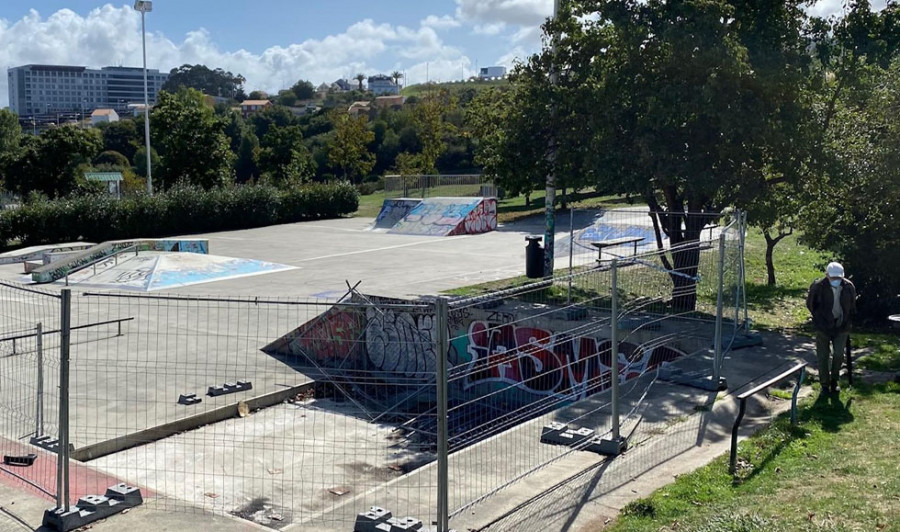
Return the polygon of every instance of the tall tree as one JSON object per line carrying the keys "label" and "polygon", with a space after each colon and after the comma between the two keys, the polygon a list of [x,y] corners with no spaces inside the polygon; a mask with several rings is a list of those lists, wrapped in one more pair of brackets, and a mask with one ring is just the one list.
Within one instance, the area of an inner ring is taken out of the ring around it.
{"label": "tall tree", "polygon": [[310,181],[315,174],[316,167],[310,152],[303,142],[303,134],[299,126],[271,127],[262,140],[259,155],[259,168],[277,186],[285,188],[295,186]]}
{"label": "tall tree", "polygon": [[331,166],[340,169],[343,178],[357,183],[369,174],[375,163],[375,157],[366,147],[375,139],[375,134],[367,128],[366,117],[352,117],[344,111],[337,110],[332,112],[332,121],[334,125],[334,130],[328,144],[328,159]]}
{"label": "tall tree", "polygon": [[231,162],[234,156],[229,147],[229,140],[224,133],[224,123],[204,101],[203,95],[198,90],[181,88],[177,94],[161,93],[157,105],[151,114],[153,144],[158,150],[163,163],[159,175],[164,188],[179,182],[210,188],[233,182]]}
{"label": "tall tree", "polygon": [[366,75],[362,73],[358,73],[355,77],[354,79],[356,79],[358,83],[358,89],[359,91],[363,91],[363,83],[366,79]]}
{"label": "tall tree", "polygon": [[243,88],[246,79],[239,74],[233,74],[220,68],[210,69],[206,66],[201,64],[193,65],[185,64],[170,71],[169,77],[162,87],[162,90],[172,93],[178,92],[182,87],[195,89],[209,95],[231,98],[242,100],[246,98]]}
{"label": "tall tree", "polygon": [[396,85],[399,87],[400,83],[400,79],[404,77],[403,73],[397,70],[396,70],[391,73],[391,77]]}
{"label": "tall tree", "polygon": [[79,165],[88,164],[99,154],[103,146],[99,131],[92,129],[82,129],[72,126],[64,126],[49,129],[36,138],[31,137],[24,139],[22,152],[9,166],[6,181],[7,187],[23,195],[35,190],[50,197],[61,197],[69,194],[75,190],[80,178],[76,170]]}
{"label": "tall tree", "polygon": [[451,126],[443,121],[444,113],[453,108],[454,104],[448,91],[431,91],[421,98],[414,111],[414,120],[421,145],[421,151],[419,155],[419,161],[422,171],[428,174],[437,174],[436,161],[445,148],[444,136]]}
{"label": "tall tree", "polygon": [[[660,255],[665,268],[672,272],[674,308],[694,309],[702,227],[717,219],[721,209],[741,196],[764,190],[773,139],[788,139],[793,117],[802,109],[797,90],[803,61],[799,1],[757,3],[748,1],[696,0],[669,2],[662,0],[582,0],[563,3],[559,17],[545,26],[550,41],[556,41],[517,70],[513,83],[523,83],[531,97],[524,112],[542,118],[545,148],[525,156],[536,163],[552,160],[552,171],[566,176],[581,168],[604,190],[642,195],[648,203],[657,232],[669,237],[669,253]],[[766,73],[771,56],[787,73],[774,90]],[[551,86],[549,73],[556,66],[559,82]]]}
{"label": "tall tree", "polygon": [[133,158],[138,148],[144,144],[143,131],[143,127],[141,127],[139,132],[134,120],[128,119],[124,119],[116,122],[104,123],[101,128],[104,146],[104,150],[109,151],[115,151],[121,153],[130,160]]}
{"label": "tall tree", "polygon": [[298,100],[308,100],[314,98],[315,94],[315,88],[312,83],[306,80],[300,80],[292,86],[290,90],[292,91]]}
{"label": "tall tree", "polygon": [[5,154],[10,154],[18,150],[19,146],[19,141],[22,135],[22,130],[19,123],[17,115],[7,109],[0,109],[0,158]]}

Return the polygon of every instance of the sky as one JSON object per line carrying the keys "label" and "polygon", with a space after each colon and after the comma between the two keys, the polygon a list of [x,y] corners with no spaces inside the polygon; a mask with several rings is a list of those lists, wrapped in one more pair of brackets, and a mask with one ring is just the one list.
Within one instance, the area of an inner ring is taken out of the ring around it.
{"label": "sky", "polygon": [[[274,93],[304,78],[316,84],[363,74],[406,72],[404,84],[456,80],[474,75],[479,67],[500,65],[509,67],[541,48],[541,23],[552,14],[553,0],[258,0],[254,2],[231,0],[153,0],[153,11],[146,16],[148,67],[166,71],[184,64],[203,64],[245,76],[247,92],[258,89]],[[0,0],[0,69],[29,64],[59,64],[97,67],[117,65],[141,66],[141,16],[127,3],[104,3],[99,0]],[[843,0],[821,0],[809,10],[818,15],[839,14]],[[0,81],[0,107],[8,106],[8,85]]]}

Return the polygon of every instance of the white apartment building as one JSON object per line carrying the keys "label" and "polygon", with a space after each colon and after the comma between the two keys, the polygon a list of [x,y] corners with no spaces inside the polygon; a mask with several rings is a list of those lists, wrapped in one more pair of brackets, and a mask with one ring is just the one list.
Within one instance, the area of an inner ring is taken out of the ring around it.
{"label": "white apartment building", "polygon": [[[104,67],[100,69],[90,69],[80,66],[40,65],[25,65],[8,69],[9,109],[21,116],[49,113],[91,111],[100,108],[127,110],[129,103],[144,103],[143,69],[139,67]],[[155,104],[157,94],[168,77],[168,73],[161,73],[155,69],[148,69],[148,91],[151,105]]]}

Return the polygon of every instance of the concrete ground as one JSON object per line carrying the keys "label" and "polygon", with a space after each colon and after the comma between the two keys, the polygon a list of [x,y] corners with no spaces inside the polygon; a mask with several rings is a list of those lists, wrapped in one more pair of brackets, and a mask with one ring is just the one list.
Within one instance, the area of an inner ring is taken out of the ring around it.
{"label": "concrete ground", "polygon": [[[133,317],[118,337],[114,325],[82,331],[73,336],[72,411],[73,441],[78,449],[302,383],[308,380],[284,363],[261,353],[258,349],[328,308],[327,300],[342,296],[347,285],[362,280],[360,292],[389,296],[428,295],[465,285],[520,275],[524,270],[525,235],[543,233],[541,220],[514,224],[485,235],[437,238],[393,235],[368,230],[372,219],[344,219],[194,236],[209,239],[211,253],[296,266],[296,270],[175,289],[177,296],[260,297],[275,303],[224,303],[196,308],[181,301],[126,299],[84,295],[105,291],[73,284],[73,325]],[[159,495],[145,506],[97,526],[96,530],[131,528],[186,530],[205,527],[215,521],[192,505],[223,514],[233,509],[275,528],[349,530],[355,514],[373,504],[395,504],[394,513],[432,519],[434,467],[426,466],[406,475],[398,465],[410,452],[388,438],[390,425],[375,428],[340,410],[282,405],[98,460],[89,465],[153,489]],[[453,526],[462,530],[495,522],[504,530],[503,515],[513,505],[527,502],[574,471],[601,467],[603,462],[588,453],[570,453],[538,443],[536,435],[547,416],[453,455],[451,508],[458,509],[468,501],[487,495],[482,502],[454,516]],[[712,444],[704,453],[701,442],[722,444],[721,431],[708,430],[714,419],[694,408],[710,400],[709,394],[656,382],[642,405],[645,421],[635,427],[636,441],[660,442],[655,455],[639,459],[649,470],[675,456],[697,455],[698,464],[721,452]],[[35,305],[30,295],[0,307],[5,319],[20,322],[22,330],[37,321],[58,323],[58,304],[50,298]],[[747,350],[734,355],[753,364],[736,363],[729,376],[733,384],[751,382],[791,355],[788,350],[757,357],[759,353]],[[207,386],[241,379],[253,379],[253,391],[205,400],[188,408],[174,403],[181,392],[203,396]],[[14,373],[20,382],[33,382],[35,370],[19,357],[0,358],[0,373]],[[45,342],[49,365],[45,417],[55,419],[53,339]],[[32,528],[48,500],[19,504]],[[557,234],[557,269],[568,266],[567,231]],[[553,415],[558,420],[605,399],[601,394]],[[529,479],[489,497],[500,480],[527,474]],[[0,279],[21,280],[21,265],[0,266]],[[598,428],[609,424],[601,409],[584,422]],[[285,299],[326,298],[318,304],[284,306]],[[227,531],[241,524],[227,516],[214,519]],[[318,447],[312,455],[289,452],[294,441],[301,447]],[[642,444],[624,457],[637,457],[652,445]],[[593,216],[585,214],[575,227],[590,225]],[[25,397],[21,412],[33,412],[33,404]],[[716,422],[725,427],[730,412],[724,411]],[[26,360],[33,360],[34,346],[25,346]],[[641,388],[637,388],[625,401],[638,401]],[[341,424],[343,440],[333,433],[336,421]],[[0,487],[0,500],[7,501],[8,488]],[[694,445],[687,445],[684,434],[693,434]],[[550,458],[553,464],[529,472]],[[14,428],[24,435],[29,423]],[[54,434],[52,421],[45,431]]]}

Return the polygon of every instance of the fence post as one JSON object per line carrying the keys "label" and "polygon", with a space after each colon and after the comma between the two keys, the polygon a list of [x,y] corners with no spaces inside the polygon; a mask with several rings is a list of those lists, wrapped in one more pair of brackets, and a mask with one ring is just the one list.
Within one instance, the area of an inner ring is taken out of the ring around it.
{"label": "fence post", "polygon": [[612,434],[613,440],[620,440],[619,400],[619,364],[618,360],[619,346],[618,291],[618,259],[613,258],[611,266],[612,285],[611,296],[611,367],[612,425]]}
{"label": "fence post", "polygon": [[748,315],[746,292],[745,251],[745,244],[747,225],[747,212],[741,212],[740,227],[740,274],[741,304],[743,308],[743,320],[744,334],[749,334],[750,330],[750,323]]}
{"label": "fence post", "polygon": [[723,232],[719,237],[718,274],[717,307],[715,324],[714,345],[714,352],[713,383],[719,383],[721,378],[722,335],[723,315],[724,270],[725,254],[725,235]]}
{"label": "fence post", "polygon": [[60,336],[61,342],[60,346],[59,419],[59,439],[57,473],[57,508],[62,508],[65,512],[69,511],[70,498],[69,473],[69,367],[71,311],[71,291],[64,288],[61,293]]}
{"label": "fence post", "polygon": [[621,437],[620,423],[619,386],[619,364],[618,360],[619,350],[619,327],[618,304],[618,259],[614,258],[611,262],[611,317],[610,324],[611,358],[610,379],[612,424],[611,437],[600,440],[598,451],[604,455],[616,456],[627,450],[627,440]]}
{"label": "fence post", "polygon": [[448,424],[447,420],[448,412],[448,375],[447,364],[449,335],[448,328],[448,301],[444,298],[438,298],[435,302],[436,334],[436,342],[435,357],[436,361],[437,439],[437,532],[449,532],[449,500],[448,496],[449,488],[448,465],[449,445]]}
{"label": "fence post", "polygon": [[569,273],[567,293],[567,305],[571,305],[572,279],[573,270],[574,228],[574,211],[575,209],[570,206],[570,231],[569,254]]}
{"label": "fence post", "polygon": [[35,438],[40,438],[43,434],[43,414],[44,410],[43,405],[44,386],[43,369],[43,350],[42,323],[39,322],[36,326],[37,373],[36,394],[35,429]]}

